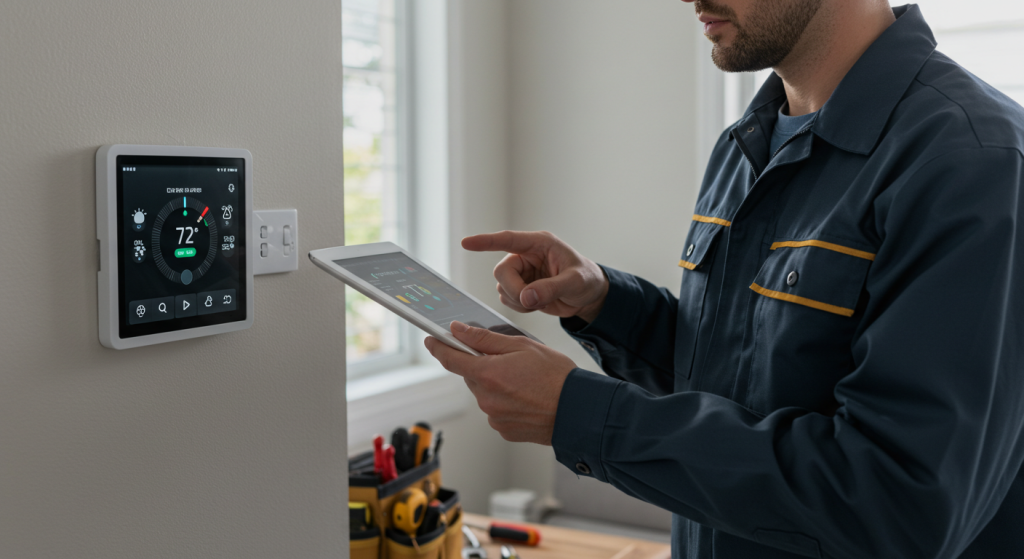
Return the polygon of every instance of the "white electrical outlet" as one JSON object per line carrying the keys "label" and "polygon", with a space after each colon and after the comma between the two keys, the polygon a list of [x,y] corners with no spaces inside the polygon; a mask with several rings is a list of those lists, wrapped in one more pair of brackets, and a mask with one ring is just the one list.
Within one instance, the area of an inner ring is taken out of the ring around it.
{"label": "white electrical outlet", "polygon": [[292,209],[284,210],[258,210],[253,212],[251,240],[248,246],[253,247],[252,254],[254,275],[269,274],[293,271],[298,270],[298,241],[297,210]]}

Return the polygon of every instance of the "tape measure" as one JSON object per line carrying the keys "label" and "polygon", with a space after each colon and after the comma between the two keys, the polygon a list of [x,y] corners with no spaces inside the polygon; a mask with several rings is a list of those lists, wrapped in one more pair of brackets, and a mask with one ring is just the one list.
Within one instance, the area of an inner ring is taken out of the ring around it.
{"label": "tape measure", "polygon": [[416,535],[417,530],[423,521],[428,503],[426,494],[418,488],[410,488],[401,493],[392,507],[392,524],[395,528],[403,531],[412,537]]}

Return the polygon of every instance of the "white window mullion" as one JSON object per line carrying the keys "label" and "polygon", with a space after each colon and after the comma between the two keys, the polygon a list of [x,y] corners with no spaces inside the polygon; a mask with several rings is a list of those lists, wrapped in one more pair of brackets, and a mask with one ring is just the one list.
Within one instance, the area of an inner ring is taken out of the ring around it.
{"label": "white window mullion", "polygon": [[[345,136],[345,238],[348,245],[388,240],[407,247],[409,235],[410,148],[411,91],[409,45],[408,0],[343,0],[342,18]],[[354,378],[411,364],[414,356],[411,328],[385,309],[350,288],[346,288],[348,378]]]}

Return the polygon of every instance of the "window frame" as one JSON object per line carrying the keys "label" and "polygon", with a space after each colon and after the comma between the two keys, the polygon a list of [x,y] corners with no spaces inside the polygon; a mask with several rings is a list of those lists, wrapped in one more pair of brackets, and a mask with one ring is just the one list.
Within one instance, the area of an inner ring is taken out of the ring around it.
{"label": "window frame", "polygon": [[[439,0],[423,1],[405,0],[407,48],[401,50],[407,58],[407,116],[406,169],[411,187],[406,198],[408,250],[439,273],[457,280],[451,270],[451,191],[460,189],[462,156],[461,123],[464,117],[461,96],[462,79],[458,59],[462,43],[462,0]],[[360,376],[347,375],[346,392],[348,423],[348,448],[351,453],[369,449],[372,435],[381,431],[381,426],[411,424],[417,421],[435,422],[460,415],[469,408],[469,392],[461,378],[446,371],[431,357],[422,344],[425,333],[409,325],[409,361],[402,363],[375,361],[373,369],[360,371]]]}
{"label": "window frame", "polygon": [[[416,230],[415,217],[412,207],[416,194],[416,184],[413,166],[413,144],[415,116],[414,87],[414,55],[413,51],[415,23],[411,0],[381,0],[393,2],[395,27],[395,123],[396,243],[415,253],[416,249],[410,233]],[[415,330],[405,321],[398,319],[398,350],[394,352],[352,360],[346,359],[346,375],[348,380],[364,378],[416,364],[417,358]]]}

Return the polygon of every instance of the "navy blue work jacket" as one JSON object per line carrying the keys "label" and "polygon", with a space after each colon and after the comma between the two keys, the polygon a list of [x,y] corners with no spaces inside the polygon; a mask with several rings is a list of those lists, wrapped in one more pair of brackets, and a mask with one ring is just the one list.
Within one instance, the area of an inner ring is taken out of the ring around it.
{"label": "navy blue work jacket", "polygon": [[779,77],[769,78],[741,120],[722,135],[711,157],[679,263],[684,269],[679,297],[634,276],[605,267],[611,286],[604,308],[592,324],[576,318],[562,322],[609,376],[577,369],[569,375],[560,397],[553,442],[559,462],[674,513],[673,557],[716,559],[1024,558],[1024,444],[1024,154],[1024,109],[935,50],[936,43],[917,6],[896,8],[897,21],[863,54],[813,121],[772,156],[767,151],[776,116],[786,97]]}

